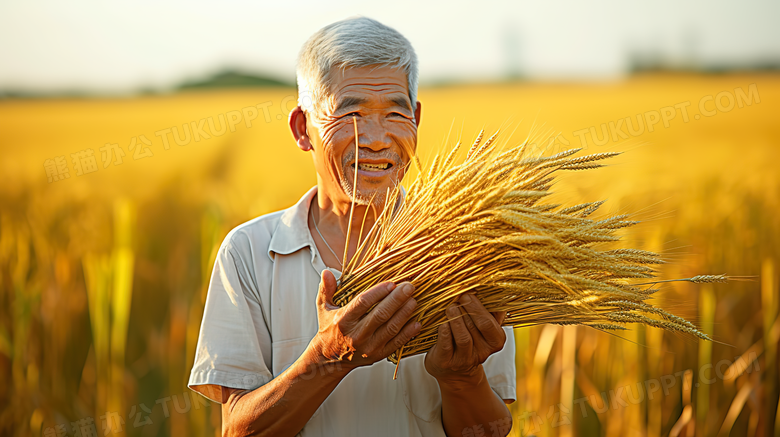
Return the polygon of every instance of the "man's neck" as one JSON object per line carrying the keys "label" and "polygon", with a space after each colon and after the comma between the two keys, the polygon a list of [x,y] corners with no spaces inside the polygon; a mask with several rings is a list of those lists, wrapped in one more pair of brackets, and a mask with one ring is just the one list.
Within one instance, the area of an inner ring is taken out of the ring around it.
{"label": "man's neck", "polygon": [[368,205],[360,204],[355,204],[353,211],[352,201],[343,194],[334,196],[323,190],[321,185],[318,185],[317,195],[315,196],[316,204],[318,211],[314,211],[320,231],[324,233],[326,230],[330,233],[344,241],[350,226],[350,214],[352,218],[351,232],[356,236],[355,232],[359,231],[362,224],[364,228],[364,233],[373,226],[375,219],[375,214],[381,214],[381,209],[376,210]]}
{"label": "man's neck", "polygon": [[327,266],[343,270],[343,265],[346,237],[349,233],[349,248],[346,259],[351,260],[357,251],[359,241],[362,241],[375,222],[375,217],[373,209],[366,205],[355,204],[353,211],[351,201],[347,201],[343,192],[333,195],[323,188],[323,184],[318,184],[317,194],[310,206],[310,230],[322,258]]}
{"label": "man's neck", "polygon": [[363,241],[373,226],[377,217],[382,214],[384,204],[376,206],[355,203],[353,211],[352,202],[340,188],[337,193],[329,193],[327,189],[323,189],[323,184],[318,184],[317,194],[311,205],[311,225],[312,235],[321,234],[327,244],[325,248],[316,240],[322,240],[315,237],[320,254],[325,258],[333,258],[329,254],[331,248],[338,256],[338,262],[343,262],[343,256],[346,238],[349,232],[349,248],[347,259],[351,260],[358,248],[358,243]]}

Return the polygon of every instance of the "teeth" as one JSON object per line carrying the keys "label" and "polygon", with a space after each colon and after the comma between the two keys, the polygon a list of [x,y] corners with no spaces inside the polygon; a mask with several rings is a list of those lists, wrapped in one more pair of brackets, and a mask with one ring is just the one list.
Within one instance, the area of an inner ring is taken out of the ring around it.
{"label": "teeth", "polygon": [[389,165],[388,163],[378,164],[359,163],[359,168],[360,170],[369,171],[379,171],[387,169]]}

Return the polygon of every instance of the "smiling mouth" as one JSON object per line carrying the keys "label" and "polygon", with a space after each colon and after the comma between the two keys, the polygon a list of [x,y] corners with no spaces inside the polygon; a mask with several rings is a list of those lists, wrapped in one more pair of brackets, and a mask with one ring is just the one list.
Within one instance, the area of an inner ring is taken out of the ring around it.
{"label": "smiling mouth", "polygon": [[[392,168],[394,164],[388,163],[382,163],[376,164],[362,163],[362,162],[358,164],[358,170],[366,172],[380,172]],[[355,166],[354,163],[350,165],[354,170]]]}

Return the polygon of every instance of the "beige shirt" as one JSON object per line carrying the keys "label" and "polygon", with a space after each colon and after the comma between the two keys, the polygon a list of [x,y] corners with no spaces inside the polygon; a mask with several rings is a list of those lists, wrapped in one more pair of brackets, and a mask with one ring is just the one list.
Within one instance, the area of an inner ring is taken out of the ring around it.
{"label": "beige shirt", "polygon": [[[188,385],[192,389],[217,402],[221,401],[221,386],[242,389],[256,389],[281,374],[300,356],[318,330],[316,299],[321,272],[325,267],[307,225],[309,207],[317,191],[316,185],[291,208],[255,218],[236,227],[229,232],[219,249],[210,282],[195,358]],[[386,360],[350,372],[314,413],[299,436],[445,436],[441,420],[441,397],[437,381],[424,370],[424,353],[401,360],[397,381],[392,378],[396,366]],[[507,339],[503,350],[489,357],[483,365],[490,385],[500,398],[514,401],[516,394],[514,335],[511,328],[504,327]],[[331,269],[338,279],[341,272]]]}

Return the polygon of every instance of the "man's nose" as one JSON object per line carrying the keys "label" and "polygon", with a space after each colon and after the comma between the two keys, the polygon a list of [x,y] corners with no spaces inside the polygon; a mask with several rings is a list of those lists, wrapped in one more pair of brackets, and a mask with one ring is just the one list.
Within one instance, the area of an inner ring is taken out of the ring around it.
{"label": "man's nose", "polygon": [[382,123],[377,120],[374,120],[370,117],[357,120],[358,138],[359,147],[366,148],[375,152],[390,148],[392,145],[392,141],[386,127]]}

